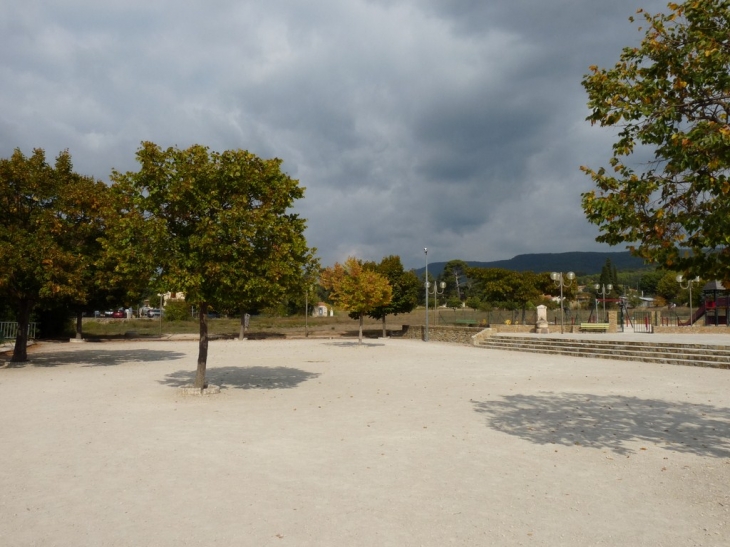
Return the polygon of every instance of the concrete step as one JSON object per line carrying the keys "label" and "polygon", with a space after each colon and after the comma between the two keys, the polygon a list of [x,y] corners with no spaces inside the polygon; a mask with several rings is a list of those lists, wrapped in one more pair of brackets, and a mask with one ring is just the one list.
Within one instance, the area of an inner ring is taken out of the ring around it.
{"label": "concrete step", "polygon": [[479,347],[490,349],[576,356],[581,357],[626,360],[690,366],[699,366],[715,368],[730,369],[730,347],[705,344],[682,344],[608,340],[604,341],[569,339],[492,336],[479,343]]}
{"label": "concrete step", "polygon": [[643,358],[659,355],[690,360],[703,360],[730,363],[730,352],[724,349],[700,349],[679,347],[667,348],[648,344],[644,346],[600,345],[601,346],[585,343],[548,343],[510,342],[494,341],[484,343],[483,345],[496,348],[523,350],[533,349],[537,351],[580,351],[598,354],[616,355],[618,357],[625,358],[633,356]]}

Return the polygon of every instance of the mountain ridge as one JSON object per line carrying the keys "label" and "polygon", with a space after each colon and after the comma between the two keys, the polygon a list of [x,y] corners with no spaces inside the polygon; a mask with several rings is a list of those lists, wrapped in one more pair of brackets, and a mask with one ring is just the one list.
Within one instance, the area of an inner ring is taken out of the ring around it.
{"label": "mountain ridge", "polygon": [[[530,271],[537,273],[551,271],[565,272],[572,271],[578,275],[588,275],[600,273],[607,260],[618,270],[630,270],[647,269],[651,267],[645,263],[643,259],[633,256],[629,251],[619,252],[588,252],[576,251],[561,253],[536,253],[515,255],[512,259],[485,262],[464,260],[470,267],[491,268],[500,268],[519,272]],[[448,261],[443,262],[435,262],[428,265],[429,274],[436,276],[440,275]],[[418,275],[423,275],[426,266],[412,270]]]}

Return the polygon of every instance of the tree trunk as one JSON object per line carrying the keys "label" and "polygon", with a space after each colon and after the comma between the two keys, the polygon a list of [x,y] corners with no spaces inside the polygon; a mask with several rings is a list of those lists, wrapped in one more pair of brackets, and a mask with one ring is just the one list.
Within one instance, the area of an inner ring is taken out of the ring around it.
{"label": "tree trunk", "polygon": [[83,312],[81,311],[77,311],[76,324],[76,333],[75,338],[80,341],[83,337],[82,336],[83,329],[82,328],[82,318]]}
{"label": "tree trunk", "polygon": [[199,327],[200,331],[199,344],[199,352],[198,356],[196,377],[194,387],[202,390],[206,387],[205,376],[206,372],[208,348],[208,337],[207,314],[208,304],[204,301],[199,308]]}
{"label": "tree trunk", "polygon": [[359,344],[363,344],[363,314],[360,314],[359,321]]}
{"label": "tree trunk", "polygon": [[244,340],[245,338],[245,311],[241,310],[240,318],[239,339],[240,340]]}
{"label": "tree trunk", "polygon": [[383,334],[383,338],[387,338],[386,320],[386,316],[384,315],[382,318]]}
{"label": "tree trunk", "polygon": [[18,312],[18,329],[16,335],[15,345],[11,362],[25,362],[28,360],[27,355],[28,333],[29,329],[30,315],[32,307],[32,301],[25,299],[20,301]]}

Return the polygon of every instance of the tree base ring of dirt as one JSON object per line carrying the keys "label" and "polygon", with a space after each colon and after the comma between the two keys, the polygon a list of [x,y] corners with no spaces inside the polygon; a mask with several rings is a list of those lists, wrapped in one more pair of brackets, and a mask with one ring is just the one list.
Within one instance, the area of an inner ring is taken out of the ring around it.
{"label": "tree base ring of dirt", "polygon": [[194,387],[191,383],[178,387],[179,392],[184,395],[193,395],[198,396],[211,395],[220,394],[220,386],[210,384],[202,389]]}

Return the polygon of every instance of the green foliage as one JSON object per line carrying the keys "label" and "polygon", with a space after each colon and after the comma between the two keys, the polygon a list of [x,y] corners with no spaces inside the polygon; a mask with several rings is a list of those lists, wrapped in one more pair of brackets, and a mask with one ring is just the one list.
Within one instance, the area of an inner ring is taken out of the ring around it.
{"label": "green foliage", "polygon": [[644,272],[640,279],[638,286],[639,290],[648,296],[658,294],[658,284],[662,278],[666,273],[666,271],[662,269],[657,269]]}
{"label": "green foliage", "polygon": [[201,340],[195,386],[203,388],[207,355],[207,327],[204,318],[209,305],[218,310],[239,309],[260,309],[272,303],[279,303],[294,291],[301,292],[304,285],[303,273],[308,266],[316,262],[304,238],[305,221],[294,214],[287,213],[296,200],[303,197],[303,190],[296,181],[280,171],[281,159],[263,160],[244,150],[230,150],[218,153],[198,144],[183,150],[176,148],[163,149],[151,142],[143,142],[137,153],[140,171],[124,173],[113,172],[114,213],[103,242],[108,260],[116,265],[112,283],[136,279],[160,292],[172,291],[184,293],[188,304],[193,305],[201,312],[200,330]]}
{"label": "green foliage", "polygon": [[661,297],[667,301],[671,301],[677,298],[681,290],[680,284],[676,280],[677,273],[673,272],[663,272],[663,275],[657,283],[655,295]]}
{"label": "green foliage", "polygon": [[48,164],[43,150],[35,149],[31,157],[24,156],[17,148],[10,159],[0,159],[0,290],[11,300],[27,299],[37,303],[44,301],[56,302],[63,298],[74,301],[85,301],[89,287],[88,279],[84,274],[92,266],[94,256],[86,248],[100,233],[100,220],[98,214],[103,204],[105,185],[74,173],[70,155],[66,152],[59,153],[54,167]]}
{"label": "green foliage", "polygon": [[191,305],[184,301],[170,301],[165,304],[163,317],[165,321],[188,321],[192,320]]}
{"label": "green foliage", "polygon": [[283,299],[290,291],[302,289],[302,269],[314,260],[303,236],[305,224],[301,218],[286,211],[304,194],[297,181],[280,172],[281,159],[263,160],[246,151],[234,150],[217,153],[198,145],[182,150],[175,148],[163,149],[146,141],[136,155],[141,167],[139,172],[122,174],[115,171],[112,176],[117,208],[117,220],[105,241],[109,256],[117,259],[119,275],[151,279],[155,289],[185,292],[187,302],[197,306],[205,302],[219,310],[233,306],[260,308]]}
{"label": "green foliage", "polygon": [[[583,195],[583,207],[588,219],[601,228],[598,240],[613,245],[627,242],[634,254],[669,268],[730,282],[730,153],[730,129],[727,116],[730,108],[730,4],[725,0],[691,0],[681,4],[669,3],[669,13],[654,15],[641,13],[645,27],[643,39],[638,47],[624,47],[617,65],[607,70],[593,66],[582,82],[589,96],[590,120],[592,124],[620,128],[610,161],[611,170],[581,167],[593,180],[597,189]],[[631,160],[634,153],[647,147],[654,151],[654,160],[648,163]],[[631,163],[642,165],[642,171],[636,172]]]}
{"label": "green foliage", "polygon": [[456,298],[462,301],[466,299],[469,286],[469,281],[466,275],[467,270],[469,267],[465,261],[459,260],[451,260],[445,264],[443,271],[437,278],[437,282],[445,282],[446,286],[444,290],[444,296],[447,300],[451,298]]}
{"label": "green foliage", "polygon": [[[476,298],[483,302],[487,302],[506,309],[525,309],[531,305],[542,302],[542,294],[555,294],[556,288],[547,273],[536,274],[532,272],[516,272],[495,268],[469,268],[467,274],[473,281],[473,292]],[[576,286],[574,282],[571,287],[566,287],[564,295],[569,298]]]}
{"label": "green foliage", "polygon": [[[92,299],[96,278],[96,263],[100,249],[96,241],[103,229],[102,213],[108,191],[103,183],[75,174],[68,151],[60,152],[53,166],[46,162],[45,151],[36,148],[28,158],[17,148],[9,159],[0,159],[0,297],[15,308],[17,319],[21,326],[18,332],[25,333],[32,309],[39,305],[49,309],[65,303],[83,305]],[[24,334],[19,334],[13,361],[26,361]]]}
{"label": "green foliage", "polygon": [[388,282],[387,278],[369,268],[364,267],[362,263],[353,257],[349,257],[343,265],[336,263],[333,267],[325,269],[321,275],[320,282],[325,288],[331,291],[330,298],[339,306],[346,310],[359,316],[368,314],[377,308],[390,304],[392,297],[392,290]]}
{"label": "green foliage", "polygon": [[417,276],[411,271],[404,271],[399,255],[392,255],[382,259],[380,263],[374,266],[374,271],[386,279],[391,288],[392,294],[390,302],[385,305],[376,307],[366,314],[373,319],[382,319],[388,315],[396,315],[410,312],[417,306],[422,286]]}

